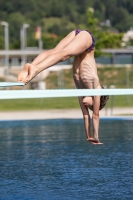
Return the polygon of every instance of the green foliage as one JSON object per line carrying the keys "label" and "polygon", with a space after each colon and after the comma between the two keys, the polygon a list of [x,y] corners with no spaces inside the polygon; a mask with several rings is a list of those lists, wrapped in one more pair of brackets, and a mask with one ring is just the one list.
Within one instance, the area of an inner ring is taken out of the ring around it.
{"label": "green foliage", "polygon": [[[34,38],[34,34],[36,26],[41,25],[44,34],[48,33],[52,33],[58,35],[63,35],[74,29],[80,27],[78,28],[86,27],[93,32],[97,25],[98,31],[108,31],[117,30],[117,32],[123,32],[130,29],[132,27],[133,15],[132,10],[133,12],[133,2],[130,0],[110,0],[106,1],[98,0],[76,0],[72,1],[62,0],[48,0],[50,1],[42,0],[25,0],[21,1],[11,0],[1,0],[0,13],[0,20],[5,21],[9,23],[10,48],[20,48],[20,29],[23,23],[29,23],[31,27],[27,29],[28,33],[28,45],[35,44]],[[109,19],[111,23],[111,27],[107,27],[106,24],[101,26],[101,22],[107,21],[105,20]],[[94,13],[89,11],[89,17],[87,13],[90,7],[94,9]],[[3,37],[0,30],[0,40],[2,43]],[[48,25],[51,18],[53,19],[53,23]],[[3,44],[4,43],[0,44],[0,48],[3,48]],[[104,44],[108,46],[106,42],[104,40]],[[59,19],[57,23],[57,18]]]}
{"label": "green foliage", "polygon": [[90,7],[87,9],[86,17],[87,19],[87,24],[89,28],[89,30],[93,32],[93,33],[96,32],[99,26],[98,24],[98,20],[99,19],[95,18],[94,13],[94,9]]}
{"label": "green foliage", "polygon": [[1,26],[0,29],[0,36],[1,34],[0,41],[0,49],[4,49],[4,32]]}
{"label": "green foliage", "polygon": [[0,100],[0,111],[5,111],[24,110],[40,110],[47,109],[45,110],[52,109],[61,109],[74,108],[78,108],[79,106],[78,101],[76,97],[74,98],[70,98],[70,97],[68,98],[54,98],[36,99],[32,99],[32,102],[26,99],[10,100]]}
{"label": "green foliage", "polygon": [[121,45],[123,34],[121,34],[115,33],[109,30],[103,30],[99,24],[100,24],[98,19],[96,18],[95,17],[94,9],[92,8],[88,8],[86,15],[88,20],[87,23],[87,24],[89,28],[89,30],[91,30],[95,38],[96,42],[96,43],[95,57],[98,57],[104,55],[101,51],[101,49],[106,48],[121,48]]}
{"label": "green foliage", "polygon": [[107,31],[105,32],[103,32],[103,31],[96,34],[97,42],[96,40],[97,48],[101,47],[99,48],[121,48],[121,43],[123,35],[124,34],[112,33]]}
{"label": "green foliage", "polygon": [[130,39],[127,44],[127,46],[133,46],[133,39]]}
{"label": "green foliage", "polygon": [[48,35],[43,35],[42,40],[44,41],[43,45],[44,49],[50,49],[56,46],[57,42],[57,39],[54,35],[50,34]]}

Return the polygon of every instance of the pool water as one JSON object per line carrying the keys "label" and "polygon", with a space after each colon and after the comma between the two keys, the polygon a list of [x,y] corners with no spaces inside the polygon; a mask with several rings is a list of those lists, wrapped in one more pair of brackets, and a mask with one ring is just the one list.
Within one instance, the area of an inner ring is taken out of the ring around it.
{"label": "pool water", "polygon": [[133,200],[133,120],[127,119],[117,119],[101,119],[99,133],[101,142],[103,142],[103,145],[93,145],[86,141],[83,120],[79,119],[34,120],[1,121],[0,126],[0,200],[82,200],[108,200],[106,199],[115,200]]}

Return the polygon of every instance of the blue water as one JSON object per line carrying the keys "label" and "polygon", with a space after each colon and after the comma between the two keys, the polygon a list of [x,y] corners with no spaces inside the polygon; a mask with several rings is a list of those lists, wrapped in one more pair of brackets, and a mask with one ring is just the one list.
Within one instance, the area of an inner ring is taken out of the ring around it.
{"label": "blue water", "polygon": [[0,200],[82,200],[80,199],[87,200],[132,200],[133,198],[133,120],[119,119],[102,119],[100,123],[100,139],[105,145],[93,145],[86,141],[83,123],[82,119],[71,120],[65,119],[61,120],[18,121],[1,121],[0,124]]}

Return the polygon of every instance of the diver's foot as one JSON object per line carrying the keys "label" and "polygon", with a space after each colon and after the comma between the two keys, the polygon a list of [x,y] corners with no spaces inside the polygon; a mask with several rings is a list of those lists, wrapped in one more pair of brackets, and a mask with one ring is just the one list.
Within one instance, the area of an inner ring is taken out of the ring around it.
{"label": "diver's foot", "polygon": [[96,144],[97,143],[92,141],[95,139],[90,137],[86,139],[88,140],[86,141],[88,141],[92,144]]}
{"label": "diver's foot", "polygon": [[34,64],[26,63],[24,67],[18,76],[18,81],[21,82],[25,82],[23,83],[28,84],[37,74],[36,66],[32,65]]}
{"label": "diver's foot", "polygon": [[26,77],[27,78],[30,65],[29,63],[26,63],[24,67],[21,71],[18,76],[18,82],[25,82]]}
{"label": "diver's foot", "polygon": [[37,74],[36,66],[32,64],[27,63],[28,69],[28,75],[25,80],[25,84],[28,84]]}
{"label": "diver's foot", "polygon": [[101,145],[104,144],[100,142],[99,139],[91,138],[86,139],[91,143],[95,145]]}

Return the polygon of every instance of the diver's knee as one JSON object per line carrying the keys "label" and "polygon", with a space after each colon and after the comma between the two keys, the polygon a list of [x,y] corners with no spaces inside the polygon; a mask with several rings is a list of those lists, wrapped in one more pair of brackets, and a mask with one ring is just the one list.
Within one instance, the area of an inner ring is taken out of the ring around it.
{"label": "diver's knee", "polygon": [[61,61],[64,61],[71,57],[69,54],[70,53],[66,50],[62,50],[64,51],[61,51]]}

